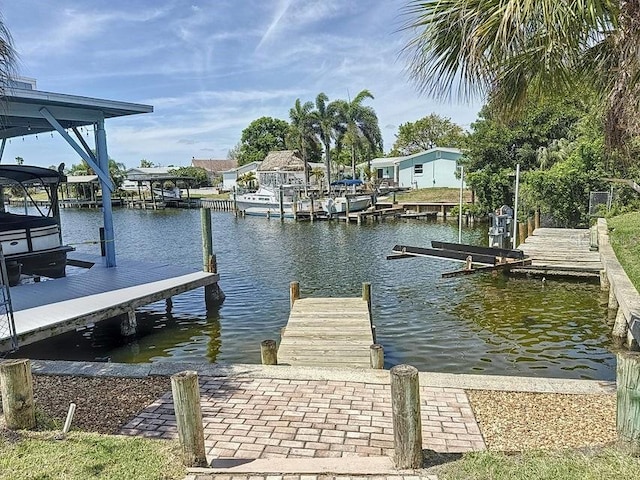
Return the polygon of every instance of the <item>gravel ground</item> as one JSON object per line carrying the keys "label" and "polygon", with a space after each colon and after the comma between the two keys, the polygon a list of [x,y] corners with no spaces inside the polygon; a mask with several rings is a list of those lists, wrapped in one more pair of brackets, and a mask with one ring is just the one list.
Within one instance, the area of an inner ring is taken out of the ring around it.
{"label": "gravel ground", "polygon": [[579,395],[486,391],[466,391],[488,448],[492,450],[505,451],[519,451],[527,449],[548,449],[598,447],[610,444],[616,441],[616,395]]}
{"label": "gravel ground", "polygon": [[82,377],[34,375],[34,399],[38,410],[61,425],[64,423],[70,403],[75,402],[77,406],[72,425],[72,429],[108,434],[114,434],[140,411],[163,394],[170,390],[170,379],[166,377],[151,377],[143,379],[103,377]]}

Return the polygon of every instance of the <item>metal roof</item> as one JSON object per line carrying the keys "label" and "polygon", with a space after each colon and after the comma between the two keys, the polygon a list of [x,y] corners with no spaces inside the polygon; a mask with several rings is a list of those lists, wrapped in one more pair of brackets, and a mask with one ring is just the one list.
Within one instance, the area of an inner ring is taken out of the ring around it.
{"label": "metal roof", "polygon": [[0,99],[0,139],[16,137],[53,131],[54,127],[44,117],[41,110],[46,109],[65,129],[75,127],[90,125],[102,118],[111,118],[137,114],[153,112],[153,107],[149,105],[131,103],[49,92],[16,88],[5,88],[4,95]]}

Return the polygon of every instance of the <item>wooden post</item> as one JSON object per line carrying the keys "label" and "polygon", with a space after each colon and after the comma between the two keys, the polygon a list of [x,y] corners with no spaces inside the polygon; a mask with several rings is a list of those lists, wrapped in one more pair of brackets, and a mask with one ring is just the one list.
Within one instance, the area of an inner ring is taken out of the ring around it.
{"label": "wooden post", "polygon": [[370,321],[371,325],[373,324],[372,315],[372,311],[371,288],[371,283],[369,282],[363,282],[362,285],[362,299],[367,302],[368,312],[369,310]]}
{"label": "wooden post", "polygon": [[104,257],[106,256],[105,237],[105,231],[104,227],[100,227],[99,229],[100,247],[101,256]]}
{"label": "wooden post", "polygon": [[[213,252],[211,208],[201,208],[201,223],[202,241],[203,263],[203,271],[211,273],[217,273],[217,262],[215,254]],[[205,302],[207,310],[211,310],[221,305],[224,301],[226,297],[224,293],[220,288],[218,282],[206,285],[204,286],[205,295]]]}
{"label": "wooden post", "polygon": [[631,454],[636,455],[640,454],[640,354],[633,352],[619,352],[617,355],[617,417],[616,422],[618,437],[621,446]]}
{"label": "wooden post", "polygon": [[398,365],[390,369],[393,430],[394,434],[394,459],[397,469],[414,469],[421,468],[423,463],[422,444],[422,433],[418,371],[415,367],[408,365]]}
{"label": "wooden post", "polygon": [[622,309],[618,308],[612,333],[613,340],[615,347],[621,348],[626,343],[627,339],[628,325],[626,320]]}
{"label": "wooden post", "polygon": [[518,225],[518,232],[519,244],[524,244],[527,237],[527,235],[526,224],[523,222],[519,222]]}
{"label": "wooden post", "polygon": [[601,291],[606,292],[604,291],[609,291],[610,287],[610,284],[606,270],[601,270],[600,273],[600,285]]}
{"label": "wooden post", "polygon": [[184,371],[171,376],[171,385],[179,439],[182,450],[184,465],[188,467],[202,467],[207,466],[204,439],[204,434],[200,401],[200,396],[197,371]]}
{"label": "wooden post", "polygon": [[608,306],[609,310],[617,310],[619,306],[616,295],[615,294],[615,289],[611,287],[610,286],[609,293]]}
{"label": "wooden post", "polygon": [[279,197],[279,209],[280,219],[283,220],[284,218],[284,193],[282,187],[280,187],[278,193]]}
{"label": "wooden post", "polygon": [[528,236],[532,236],[534,232],[534,221],[532,217],[529,217],[527,221],[527,234]]}
{"label": "wooden post", "polygon": [[310,201],[310,222],[314,222],[315,210],[314,202],[314,198],[312,197],[311,196]]}
{"label": "wooden post", "polygon": [[0,362],[0,394],[2,398],[2,409],[4,413],[6,427],[11,430],[24,429],[31,429],[35,427],[36,423],[33,393],[33,383],[32,379],[30,361],[26,359],[13,359]]}
{"label": "wooden post", "polygon": [[126,337],[135,335],[137,331],[137,321],[136,317],[135,310],[130,310],[125,314],[121,315],[120,328],[121,335]]}
{"label": "wooden post", "polygon": [[378,344],[374,344],[370,346],[370,362],[371,368],[376,369],[384,369],[384,350],[382,345]]}
{"label": "wooden post", "polygon": [[540,228],[540,210],[538,207],[535,211],[534,216],[534,229],[536,229]]}
{"label": "wooden post", "polygon": [[346,224],[349,224],[350,205],[350,199],[345,193],[346,211],[345,209],[346,220]]}
{"label": "wooden post", "polygon": [[300,298],[300,291],[299,282],[295,281],[291,282],[290,283],[290,308],[293,308],[295,301],[296,300]]}
{"label": "wooden post", "polygon": [[275,340],[265,340],[261,342],[261,360],[263,365],[277,365],[277,346]]}

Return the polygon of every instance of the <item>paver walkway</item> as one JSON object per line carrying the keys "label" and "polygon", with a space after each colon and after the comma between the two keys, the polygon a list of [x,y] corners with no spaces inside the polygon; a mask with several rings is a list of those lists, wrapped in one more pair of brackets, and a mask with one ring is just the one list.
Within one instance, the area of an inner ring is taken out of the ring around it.
{"label": "paver walkway", "polygon": [[[370,456],[393,455],[393,436],[389,385],[345,381],[256,378],[201,377],[201,401],[208,458],[286,458]],[[466,395],[463,389],[422,386],[421,391],[423,442],[423,448],[443,453],[464,452],[486,448]],[[178,438],[171,394],[167,394],[151,405],[122,429],[123,434],[165,438]]]}

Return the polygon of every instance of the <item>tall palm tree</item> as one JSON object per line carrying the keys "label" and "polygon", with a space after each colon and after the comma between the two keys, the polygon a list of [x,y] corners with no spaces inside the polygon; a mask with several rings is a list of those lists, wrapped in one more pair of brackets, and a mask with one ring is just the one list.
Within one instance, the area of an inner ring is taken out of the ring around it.
{"label": "tall palm tree", "polygon": [[308,163],[308,153],[310,144],[316,142],[313,126],[314,117],[312,113],[314,107],[313,103],[309,101],[302,104],[300,99],[296,99],[294,107],[290,109],[290,117],[292,130],[295,144],[299,147],[304,162],[305,176],[305,194],[309,180]]}
{"label": "tall palm tree", "polygon": [[640,37],[640,3],[636,0],[495,0],[410,0],[404,10],[408,18],[405,28],[414,35],[403,51],[408,58],[410,73],[422,91],[441,97],[450,95],[454,86],[458,84],[458,95],[467,98],[478,93],[488,95],[495,105],[503,108],[506,116],[517,113],[529,96],[542,96],[570,91],[583,82],[593,86],[601,98],[606,114],[606,136],[609,147],[619,148],[640,132]]}
{"label": "tall palm tree", "polygon": [[[370,152],[381,152],[383,148],[382,136],[379,128],[377,115],[372,107],[363,105],[364,100],[374,98],[370,92],[366,89],[359,92],[353,99],[348,101],[340,100],[333,102],[338,113],[339,119],[341,126],[338,133],[337,142],[339,147],[345,145],[349,148],[351,156],[352,170],[353,179],[355,178],[356,150],[362,150],[368,147]],[[370,169],[370,165],[371,155],[367,155],[368,168]]]}
{"label": "tall palm tree", "polygon": [[325,93],[321,92],[316,98],[315,105],[316,109],[313,113],[314,117],[314,125],[316,133],[320,140],[324,148],[325,164],[328,185],[331,185],[331,141],[334,138],[339,127],[339,120],[337,108],[335,102],[328,103],[329,99]]}
{"label": "tall palm tree", "polygon": [[15,77],[16,73],[17,59],[17,54],[13,46],[13,41],[10,33],[5,24],[1,14],[0,16],[0,95],[4,95],[4,91],[8,81]]}

